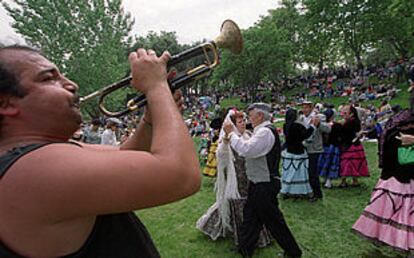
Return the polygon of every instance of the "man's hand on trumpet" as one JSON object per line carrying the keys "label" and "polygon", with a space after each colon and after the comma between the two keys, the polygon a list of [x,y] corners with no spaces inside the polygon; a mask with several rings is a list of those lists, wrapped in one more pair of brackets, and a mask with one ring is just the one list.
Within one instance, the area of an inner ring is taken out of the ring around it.
{"label": "man's hand on trumpet", "polygon": [[158,87],[164,87],[169,88],[167,81],[167,63],[170,58],[170,54],[166,51],[158,58],[154,50],[147,50],[140,48],[136,52],[132,52],[129,56],[129,60],[131,65],[132,75],[132,85],[139,91],[146,95],[154,90]]}

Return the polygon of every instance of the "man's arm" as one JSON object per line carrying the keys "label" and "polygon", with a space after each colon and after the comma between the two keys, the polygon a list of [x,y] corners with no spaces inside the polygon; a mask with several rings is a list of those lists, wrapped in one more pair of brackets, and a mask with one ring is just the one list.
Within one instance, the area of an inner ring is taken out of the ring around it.
{"label": "man's arm", "polygon": [[[152,120],[150,112],[146,109],[143,117],[140,122],[137,126],[136,130],[133,136],[129,137],[127,141],[123,143],[120,147],[121,150],[133,150],[146,151],[150,151],[152,139]],[[183,101],[182,94],[180,90],[176,90],[173,95],[175,103],[179,111],[182,112],[183,108]]]}
{"label": "man's arm", "polygon": [[275,142],[275,138],[272,132],[267,128],[261,128],[251,137],[247,140],[244,139],[238,136],[234,133],[231,134],[230,143],[234,150],[240,155],[246,158],[253,158],[265,155],[271,150]]}

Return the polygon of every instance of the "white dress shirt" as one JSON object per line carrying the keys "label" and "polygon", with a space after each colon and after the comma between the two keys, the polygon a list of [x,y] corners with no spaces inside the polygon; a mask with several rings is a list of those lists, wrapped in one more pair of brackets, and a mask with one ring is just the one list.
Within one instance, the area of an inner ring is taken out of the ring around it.
{"label": "white dress shirt", "polygon": [[235,133],[232,132],[229,136],[230,138],[230,143],[233,149],[241,156],[247,158],[255,158],[267,155],[271,150],[275,142],[275,138],[271,130],[265,126],[272,124],[269,121],[265,121],[259,125],[254,128],[253,135],[249,138],[242,138]]}
{"label": "white dress shirt", "polygon": [[303,125],[307,128],[309,128],[310,125],[311,127],[311,122],[312,118],[316,116],[316,114],[313,110],[308,116],[302,115],[299,120],[301,121]]}
{"label": "white dress shirt", "polygon": [[101,144],[108,145],[116,146],[117,144],[117,142],[115,132],[114,132],[110,129],[105,129],[101,137]]}

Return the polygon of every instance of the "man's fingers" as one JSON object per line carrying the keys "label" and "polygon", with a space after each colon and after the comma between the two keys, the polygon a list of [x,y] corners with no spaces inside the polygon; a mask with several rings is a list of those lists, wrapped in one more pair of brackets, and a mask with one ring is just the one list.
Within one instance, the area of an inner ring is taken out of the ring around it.
{"label": "man's fingers", "polygon": [[147,51],[145,49],[141,48],[140,47],[137,51],[137,54],[138,58],[142,57],[147,55]]}
{"label": "man's fingers", "polygon": [[156,55],[156,53],[153,49],[149,49],[148,51],[147,49],[147,54],[150,55]]}
{"label": "man's fingers", "polygon": [[138,57],[136,52],[131,52],[129,55],[129,61],[131,62],[135,61]]}
{"label": "man's fingers", "polygon": [[171,57],[170,53],[168,51],[164,51],[160,58],[161,59],[166,63],[168,62],[168,61]]}

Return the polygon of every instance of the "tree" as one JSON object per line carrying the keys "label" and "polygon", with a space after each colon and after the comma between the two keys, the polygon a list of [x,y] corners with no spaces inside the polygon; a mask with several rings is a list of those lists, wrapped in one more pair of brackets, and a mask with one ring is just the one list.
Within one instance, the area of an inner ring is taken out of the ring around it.
{"label": "tree", "polygon": [[410,53],[410,51],[412,55],[414,52],[414,3],[413,1],[389,0],[384,0],[387,4],[387,8],[384,10],[386,15],[382,15],[380,18],[381,22],[380,26],[377,27],[377,32],[381,40],[390,44],[398,54],[399,56],[403,58],[407,57]]}
{"label": "tree", "polygon": [[[237,87],[241,87],[247,89],[254,94],[256,86],[261,80],[268,80],[275,81],[294,73],[297,60],[296,52],[298,47],[296,41],[298,36],[297,32],[297,21],[292,13],[297,12],[292,8],[288,7],[274,10],[270,10],[268,15],[263,17],[252,27],[242,32],[244,40],[244,48],[241,56],[233,56],[227,52],[223,52],[221,64],[213,74],[213,79],[210,83],[219,84],[224,80]],[[292,20],[285,20],[292,16]]]}
{"label": "tree", "polygon": [[151,31],[144,37],[142,36],[137,38],[135,43],[131,49],[131,50],[135,50],[139,48],[151,49],[155,50],[158,55],[162,54],[164,50],[168,50],[172,55],[183,51],[184,47],[178,43],[176,32],[170,32],[162,31],[159,33]]}
{"label": "tree", "polygon": [[367,48],[370,47],[373,42],[376,42],[377,38],[375,38],[375,30],[377,23],[378,14],[382,12],[383,6],[382,1],[372,0],[342,0],[337,2],[337,21],[336,25],[338,29],[339,35],[343,38],[344,42],[345,52],[347,49],[351,50],[355,58],[358,68],[363,68],[362,58],[361,58]]}
{"label": "tree", "polygon": [[335,63],[338,58],[337,54],[339,46],[337,37],[334,26],[335,22],[334,10],[331,10],[334,6],[330,4],[330,0],[321,0],[317,1],[313,0],[306,0],[302,2],[302,10],[303,14],[300,16],[301,20],[300,22],[302,29],[298,32],[300,33],[299,42],[302,61],[310,65],[318,66],[319,70],[322,70],[327,63]]}
{"label": "tree", "polygon": [[[67,0],[14,0],[12,4],[2,3],[8,13],[14,20],[12,26],[29,44],[41,49],[51,61],[58,65],[67,76],[77,82],[81,87],[80,93],[85,94],[96,90],[116,80],[125,76],[128,70],[127,52],[132,40],[129,34],[134,23],[129,13],[124,13],[121,4],[121,0],[87,0],[83,1]],[[120,101],[115,99],[112,104],[116,105]]]}

